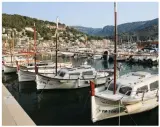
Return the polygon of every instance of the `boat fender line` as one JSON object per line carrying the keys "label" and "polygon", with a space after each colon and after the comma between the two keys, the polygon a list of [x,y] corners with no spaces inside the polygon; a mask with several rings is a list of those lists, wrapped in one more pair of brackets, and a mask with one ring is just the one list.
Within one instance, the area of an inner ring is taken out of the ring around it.
{"label": "boat fender line", "polygon": [[130,105],[127,105],[126,108],[125,112],[128,113],[134,112],[135,111],[141,108],[142,106],[142,102],[140,102],[138,103]]}
{"label": "boat fender line", "polygon": [[82,113],[84,113],[86,106],[86,105],[88,101],[88,99],[90,95],[90,93],[89,93],[84,104],[82,111]]}
{"label": "boat fender line", "polygon": [[128,114],[128,115],[134,123],[137,127],[137,124],[134,119],[133,119],[129,113]]}

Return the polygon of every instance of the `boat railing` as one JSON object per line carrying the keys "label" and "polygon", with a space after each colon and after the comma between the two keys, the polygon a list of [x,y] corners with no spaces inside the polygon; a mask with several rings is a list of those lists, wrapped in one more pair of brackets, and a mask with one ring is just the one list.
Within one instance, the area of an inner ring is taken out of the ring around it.
{"label": "boat railing", "polygon": [[39,73],[37,74],[43,77],[48,78],[55,80],[92,80],[96,79],[105,78],[109,76],[97,77],[96,76],[92,78],[84,78],[84,79],[79,77],[75,78],[70,79],[72,78],[65,78],[61,79],[53,77],[48,77]]}
{"label": "boat railing", "polygon": [[[123,95],[124,96],[120,98],[119,101],[123,101],[121,100],[130,92],[142,92],[142,98],[141,98],[143,102],[145,98],[144,94],[145,95],[146,92],[147,94],[148,90],[139,90],[135,91],[129,90]],[[156,94],[155,97],[157,97],[158,100],[158,97],[159,89],[157,88],[154,89],[151,89],[153,90],[151,91],[156,90],[158,91],[155,93],[153,93],[153,95]],[[136,94],[137,96],[137,93]]]}

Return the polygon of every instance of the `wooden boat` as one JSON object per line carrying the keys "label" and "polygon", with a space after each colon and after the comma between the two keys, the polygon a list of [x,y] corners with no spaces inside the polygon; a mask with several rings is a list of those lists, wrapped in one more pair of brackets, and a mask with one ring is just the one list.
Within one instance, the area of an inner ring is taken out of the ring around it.
{"label": "wooden boat", "polygon": [[[26,67],[22,66],[20,67],[18,71],[18,78],[19,82],[30,81],[35,81],[36,77],[35,69],[35,65],[33,63],[32,65],[30,64],[28,65],[31,65]],[[38,71],[40,74],[55,74],[55,63],[50,64],[43,62],[39,62],[41,63],[37,63]],[[61,68],[68,67],[72,67],[72,64],[70,63],[58,63],[58,70]]]}
{"label": "wooden boat", "polygon": [[146,72],[139,71],[135,72],[131,72],[122,76],[121,75],[118,79],[116,76],[116,68],[117,64],[116,61],[116,57],[117,51],[116,53],[117,32],[116,15],[117,17],[116,4],[117,3],[114,3],[115,17],[115,41],[114,62],[114,80],[109,83],[95,88],[95,83],[92,81],[90,81],[91,93],[91,118],[92,122],[94,122],[98,121],[115,117],[118,117],[126,115],[134,114],[150,110],[158,106],[159,102],[158,101],[158,91],[159,93],[158,84],[159,78],[158,74],[153,74]]}
{"label": "wooden boat", "polygon": [[99,85],[104,84],[109,81],[110,81],[113,75],[113,74],[111,71],[110,73],[106,71],[102,72],[99,72],[94,69],[96,68],[94,68],[89,65],[81,65],[81,66],[73,68],[64,68],[59,70],[56,76],[52,77],[42,75],[44,74],[39,74],[39,72],[36,76],[37,89],[39,90],[44,89],[75,89],[79,88],[88,87],[89,85],[89,81],[92,80],[96,80],[96,85]]}
{"label": "wooden boat", "polygon": [[112,82],[108,85],[95,88],[94,87],[94,83],[91,83],[91,94],[91,105],[92,121],[94,122],[99,121],[105,119],[132,114],[134,114],[150,110],[158,106],[159,102],[158,101],[158,75],[156,74],[151,74],[147,72],[131,72],[122,76],[117,79],[116,90],[116,94],[113,94],[114,82]]}
{"label": "wooden boat", "polygon": [[4,73],[12,73],[17,71],[17,69],[16,65],[10,64],[3,64]]}

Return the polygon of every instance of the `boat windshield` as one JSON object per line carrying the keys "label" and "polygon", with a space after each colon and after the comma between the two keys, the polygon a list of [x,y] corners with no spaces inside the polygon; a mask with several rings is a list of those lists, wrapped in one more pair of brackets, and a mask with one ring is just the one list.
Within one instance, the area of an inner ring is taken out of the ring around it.
{"label": "boat windshield", "polygon": [[66,73],[62,71],[60,72],[58,72],[58,74],[59,76],[64,77]]}
{"label": "boat windshield", "polygon": [[[108,88],[108,90],[113,91],[114,89],[114,83],[111,83]],[[119,85],[117,83],[116,86],[116,91]]]}
{"label": "boat windshield", "polygon": [[120,90],[119,88],[119,93],[124,94],[130,96],[132,88],[127,86],[121,86]]}

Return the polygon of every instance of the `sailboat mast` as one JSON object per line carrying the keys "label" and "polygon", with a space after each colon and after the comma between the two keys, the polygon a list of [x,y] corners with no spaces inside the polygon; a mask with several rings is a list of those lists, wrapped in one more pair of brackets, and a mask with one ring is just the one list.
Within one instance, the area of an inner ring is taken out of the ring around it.
{"label": "sailboat mast", "polygon": [[116,55],[117,51],[117,9],[116,4],[118,3],[114,2],[114,24],[115,22],[114,32],[115,38],[114,36],[115,41],[114,52],[114,89],[113,93],[116,94],[116,72],[117,66],[116,68],[117,64],[117,60],[116,62],[117,53]]}
{"label": "sailboat mast", "polygon": [[58,36],[58,18],[57,16],[56,23],[57,27],[56,28],[56,76],[57,74],[57,55],[58,49],[57,48]]}
{"label": "sailboat mast", "polygon": [[10,43],[9,47],[10,45],[10,49],[11,61],[11,65],[12,63],[12,41],[11,39],[9,43]]}
{"label": "sailboat mast", "polygon": [[34,50],[35,56],[34,55],[35,67],[35,72],[37,75],[38,72],[37,71],[36,58],[36,31],[35,22],[34,24],[34,48],[35,52]]}

